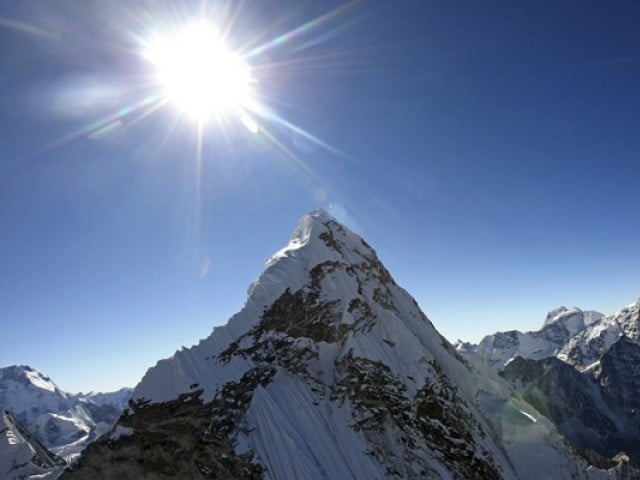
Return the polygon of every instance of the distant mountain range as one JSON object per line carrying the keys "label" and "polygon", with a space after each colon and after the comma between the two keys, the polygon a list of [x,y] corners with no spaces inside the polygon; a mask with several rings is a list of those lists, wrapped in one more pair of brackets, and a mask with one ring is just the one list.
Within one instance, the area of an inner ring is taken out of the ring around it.
{"label": "distant mountain range", "polygon": [[639,323],[640,299],[638,302],[610,315],[592,311],[583,311],[576,307],[569,309],[561,306],[548,314],[541,330],[523,333],[516,330],[496,333],[486,337],[476,346],[467,347],[466,350],[473,350],[489,364],[497,370],[502,370],[508,362],[516,356],[535,360],[554,356],[582,371],[593,369],[599,363],[600,357],[623,336],[637,344],[640,338]]}
{"label": "distant mountain range", "polygon": [[[509,359],[514,369],[520,362],[515,356],[522,350],[533,359],[554,358],[560,346],[567,345],[566,358],[597,359],[594,348],[567,346],[587,326],[602,325],[600,314],[562,309],[553,313],[542,332],[498,334],[460,353],[442,337],[406,291],[399,287],[368,244],[322,210],[306,215],[295,229],[288,245],[271,257],[259,279],[251,285],[244,308],[196,346],[178,351],[149,370],[135,389],[132,402],[113,428],[87,448],[77,463],[62,474],[63,479],[129,478],[320,479],[577,479],[631,478],[638,472],[623,454],[613,458],[567,443],[561,425],[527,389],[535,375],[497,373]],[[613,363],[605,377],[629,366]],[[600,412],[601,404],[586,404]],[[606,335],[602,345],[613,346]]]}
{"label": "distant mountain range", "polygon": [[[63,391],[47,376],[30,366],[16,366],[0,368],[0,411],[4,412],[0,426],[3,435],[0,439],[0,479],[25,478],[26,472],[32,470],[38,475],[59,473],[61,465],[78,457],[84,447],[111,427],[127,404],[132,392],[128,387],[115,392],[107,393],[71,394]],[[47,458],[57,459],[52,461]]]}
{"label": "distant mountain range", "polygon": [[562,307],[550,312],[540,331],[522,333],[518,331],[502,332],[487,336],[477,345],[461,345],[459,349],[467,355],[473,352],[510,382],[514,389],[540,412],[553,421],[561,432],[577,446],[594,451],[604,457],[611,457],[623,451],[637,465],[640,460],[640,300],[617,312],[607,315]]}

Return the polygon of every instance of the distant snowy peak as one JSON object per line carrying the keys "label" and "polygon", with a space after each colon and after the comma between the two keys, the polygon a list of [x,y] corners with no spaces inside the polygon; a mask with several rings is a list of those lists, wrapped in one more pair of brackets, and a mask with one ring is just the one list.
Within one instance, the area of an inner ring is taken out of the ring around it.
{"label": "distant snowy peak", "polygon": [[620,337],[625,336],[635,343],[640,343],[640,298],[637,302],[607,316],[595,311],[584,311],[576,307],[569,309],[563,306],[549,312],[541,330],[523,333],[518,331],[498,332],[482,339],[475,351],[495,369],[500,370],[515,356],[531,359],[541,359],[554,356],[580,369],[593,368],[598,360]]}
{"label": "distant snowy peak", "polygon": [[593,324],[605,315],[596,311],[584,311],[577,307],[569,308],[562,306],[548,313],[542,328],[543,330],[550,325],[555,325],[559,324],[567,330],[572,337],[587,326]]}
{"label": "distant snowy peak", "polygon": [[124,388],[114,392],[81,394],[73,394],[63,391],[52,381],[50,377],[30,366],[15,365],[0,368],[0,409],[5,409],[11,412],[25,425],[31,425],[40,416],[44,414],[56,414],[74,409],[79,402],[93,410],[106,406],[118,411],[124,410],[132,392],[132,388]]}
{"label": "distant snowy peak", "polygon": [[459,339],[452,344],[452,345],[457,352],[474,352],[478,345],[471,342],[466,342]]}
{"label": "distant snowy peak", "polygon": [[[68,460],[77,456],[87,443],[106,430],[115,422],[126,405],[133,389],[124,388],[116,392],[107,393],[71,394],[62,390],[45,374],[29,366],[14,365],[0,369],[0,411],[5,410],[10,412],[10,417],[23,426],[23,430],[43,444],[49,449]],[[12,455],[18,450],[12,450]],[[20,451],[26,452],[24,448]]]}
{"label": "distant snowy peak", "polygon": [[0,408],[11,411],[23,424],[29,424],[42,413],[60,411],[69,408],[72,401],[69,394],[63,391],[47,376],[41,372],[29,366],[11,366],[0,369]]}
{"label": "distant snowy peak", "polygon": [[516,331],[499,332],[485,337],[478,345],[475,351],[495,369],[500,370],[515,356],[520,356],[531,359],[541,359],[558,355],[571,339],[599,321],[604,317],[601,313],[593,311],[584,311],[576,307],[570,309],[562,306],[548,313],[542,328],[537,331],[524,332]]}
{"label": "distant snowy peak", "polygon": [[636,343],[640,343],[640,300],[614,313],[599,318],[588,325],[569,340],[558,353],[558,358],[581,368],[588,368],[593,367],[595,362],[615,343],[623,336]]}
{"label": "distant snowy peak", "polygon": [[583,319],[585,326],[589,326],[598,321],[605,316],[604,315],[604,314],[600,312],[594,311],[583,311]]}
{"label": "distant snowy peak", "polygon": [[640,341],[640,298],[633,304],[629,305],[618,312],[615,313],[611,316],[613,321],[617,322],[621,327],[624,334],[633,341],[636,342]]}
{"label": "distant snowy peak", "polygon": [[545,326],[549,324],[554,323],[560,315],[564,314],[570,310],[565,306],[560,306],[555,309],[549,312],[547,315],[543,326]]}
{"label": "distant snowy peak", "polygon": [[7,366],[9,367],[0,368],[0,383],[13,383],[16,388],[33,388],[54,393],[66,398],[67,394],[58,388],[56,384],[46,375],[30,366],[20,365]]}

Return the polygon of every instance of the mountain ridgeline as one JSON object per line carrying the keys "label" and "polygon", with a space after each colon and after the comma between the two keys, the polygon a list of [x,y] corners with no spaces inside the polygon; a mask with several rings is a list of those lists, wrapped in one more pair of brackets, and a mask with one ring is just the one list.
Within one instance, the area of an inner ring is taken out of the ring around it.
{"label": "mountain ridgeline", "polygon": [[635,470],[622,459],[599,462],[577,453],[535,403],[530,404],[475,353],[463,358],[438,332],[408,293],[398,286],[369,245],[322,210],[306,215],[295,229],[288,245],[270,258],[259,278],[251,285],[245,305],[230,321],[193,347],[181,350],[152,366],[135,389],[130,405],[109,432],[87,447],[80,459],[61,476],[65,479],[212,478],[235,479],[518,479],[627,478]]}

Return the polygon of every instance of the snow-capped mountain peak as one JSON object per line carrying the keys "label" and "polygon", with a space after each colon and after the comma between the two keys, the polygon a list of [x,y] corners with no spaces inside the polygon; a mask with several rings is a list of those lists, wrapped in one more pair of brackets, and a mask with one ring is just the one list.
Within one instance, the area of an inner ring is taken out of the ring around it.
{"label": "snow-capped mountain peak", "polygon": [[604,316],[602,313],[594,311],[584,311],[577,307],[569,308],[562,306],[548,313],[543,326],[543,330],[550,325],[559,324],[566,329],[571,337],[589,325],[594,323]]}
{"label": "snow-capped mountain peak", "polygon": [[569,339],[566,343],[558,352],[558,358],[582,369],[595,367],[594,363],[621,337],[625,336],[634,342],[640,342],[640,302],[637,302],[609,315],[597,317]]}
{"label": "snow-capped mountain peak", "polygon": [[266,263],[267,267],[290,252],[294,251],[307,244],[315,238],[319,237],[321,233],[327,230],[327,225],[335,220],[323,209],[319,209],[304,216],[298,223],[293,232],[287,245],[269,258]]}
{"label": "snow-capped mountain peak", "polygon": [[496,370],[501,370],[516,356],[536,360],[556,356],[566,355],[565,350],[572,341],[584,332],[597,330],[599,324],[607,321],[602,313],[594,311],[584,311],[577,307],[569,308],[561,306],[548,313],[541,329],[537,331],[522,332],[516,331],[499,332],[484,337],[474,350]]}
{"label": "snow-capped mountain peak", "polygon": [[[368,294],[374,305],[382,305],[388,297],[387,287],[393,281],[378,259],[372,248],[360,237],[339,223],[324,210],[317,210],[303,217],[296,226],[287,245],[269,258],[264,271],[250,286],[246,303],[240,312],[231,317],[227,325],[215,328],[213,334],[192,348],[176,352],[172,358],[158,362],[155,368],[149,370],[134,392],[133,398],[145,398],[155,401],[171,400],[181,393],[190,391],[190,386],[197,383],[203,388],[205,400],[210,400],[219,386],[230,380],[239,380],[241,374],[233,369],[224,369],[230,377],[211,378],[211,358],[221,354],[227,344],[234,342],[257,326],[265,312],[275,304],[282,305],[287,302],[302,303],[309,300],[316,304],[317,313],[332,304],[331,309],[337,312],[331,317],[321,316],[325,326],[313,325],[317,335],[323,329],[330,329],[330,324],[337,331],[345,327],[336,327],[337,323],[353,324],[360,313],[360,306],[365,304],[363,295]],[[294,319],[286,327],[290,334],[301,319]],[[340,308],[345,311],[346,315],[336,311]],[[323,292],[318,296],[313,292]]]}
{"label": "snow-capped mountain peak", "polygon": [[[380,479],[457,478],[572,478],[587,467],[571,455],[551,425],[525,403],[512,399],[508,384],[479,364],[467,363],[437,331],[408,293],[398,286],[367,242],[321,210],[302,217],[286,246],[267,260],[265,270],[250,287],[247,300],[240,312],[198,344],[181,350],[151,367],[133,393],[134,400],[109,435],[98,441],[63,478],[77,479],[94,478],[99,470],[105,479],[124,468],[134,479],[154,471],[173,478],[199,477],[326,480],[331,478]],[[536,468],[545,458],[554,469]]]}
{"label": "snow-capped mountain peak", "polygon": [[17,385],[27,388],[34,388],[66,396],[65,392],[59,389],[51,379],[41,372],[29,366],[20,365],[7,366],[9,367],[0,368],[0,382],[13,382]]}
{"label": "snow-capped mountain peak", "polygon": [[597,311],[584,311],[576,307],[569,309],[563,306],[549,312],[541,330],[523,333],[518,331],[498,332],[483,339],[474,350],[496,370],[502,370],[509,361],[518,355],[527,359],[539,360],[550,357],[555,357],[581,370],[591,370],[597,367],[597,362],[616,342],[620,338],[624,336],[636,343],[640,343],[640,300],[635,303],[606,316]]}
{"label": "snow-capped mountain peak", "polygon": [[543,326],[547,325],[556,321],[558,316],[563,314],[569,311],[569,309],[565,306],[560,306],[555,309],[550,311],[547,315]]}
{"label": "snow-capped mountain peak", "polygon": [[29,424],[39,415],[45,412],[64,410],[69,402],[69,394],[63,391],[47,376],[41,372],[29,366],[15,365],[7,367],[0,368],[0,407],[10,411],[24,424]]}

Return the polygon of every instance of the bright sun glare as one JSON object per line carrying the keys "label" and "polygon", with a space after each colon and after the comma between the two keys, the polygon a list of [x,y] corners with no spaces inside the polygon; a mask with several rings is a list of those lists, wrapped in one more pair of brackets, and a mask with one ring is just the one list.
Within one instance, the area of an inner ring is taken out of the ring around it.
{"label": "bright sun glare", "polygon": [[164,98],[173,103],[190,118],[199,122],[207,121],[211,116],[233,115],[240,119],[250,131],[254,130],[247,125],[245,108],[250,98],[252,82],[250,65],[240,56],[235,54],[226,47],[220,34],[211,24],[201,21],[189,25],[175,32],[165,35],[155,35],[147,42],[144,54],[145,58],[153,64],[156,70],[156,80],[162,89]]}

